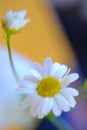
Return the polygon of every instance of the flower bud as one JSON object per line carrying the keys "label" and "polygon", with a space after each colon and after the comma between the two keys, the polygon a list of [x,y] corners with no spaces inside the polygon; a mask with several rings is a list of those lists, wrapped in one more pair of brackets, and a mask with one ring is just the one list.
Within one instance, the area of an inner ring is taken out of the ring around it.
{"label": "flower bud", "polygon": [[9,11],[8,11],[4,18],[2,20],[2,25],[6,33],[14,34],[20,31],[30,20],[31,19],[24,19],[24,18],[26,14],[26,10],[25,10],[18,12],[14,12],[14,14],[11,10]]}

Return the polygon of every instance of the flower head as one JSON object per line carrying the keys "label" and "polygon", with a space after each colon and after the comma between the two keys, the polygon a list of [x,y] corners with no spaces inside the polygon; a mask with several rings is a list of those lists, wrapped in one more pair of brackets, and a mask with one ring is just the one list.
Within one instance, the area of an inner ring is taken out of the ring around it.
{"label": "flower head", "polygon": [[76,103],[74,96],[78,96],[79,93],[78,92],[76,89],[67,87],[71,83],[77,79],[78,79],[79,75],[76,73],[69,74],[70,71],[71,70],[66,67],[68,66],[62,65],[56,62],[54,63],[53,64],[51,58],[46,58],[44,62],[44,65],[42,66],[38,63],[37,62],[33,64],[33,65],[29,72],[29,75],[24,77],[24,78],[20,84],[20,87],[17,88],[18,93],[23,94],[28,94],[27,98],[22,102],[22,108],[24,109],[28,107],[30,107],[30,112],[33,116],[37,116],[38,118],[42,118],[48,114],[48,113],[52,111],[54,114],[54,115],[58,116],[61,115],[62,111],[66,112],[70,110],[70,108],[71,108],[75,107]]}
{"label": "flower head", "polygon": [[14,34],[20,31],[30,20],[31,19],[24,19],[24,18],[26,14],[26,10],[25,10],[18,12],[14,12],[14,14],[11,10],[9,11],[8,11],[6,15],[2,20],[2,25],[4,29],[7,33]]}

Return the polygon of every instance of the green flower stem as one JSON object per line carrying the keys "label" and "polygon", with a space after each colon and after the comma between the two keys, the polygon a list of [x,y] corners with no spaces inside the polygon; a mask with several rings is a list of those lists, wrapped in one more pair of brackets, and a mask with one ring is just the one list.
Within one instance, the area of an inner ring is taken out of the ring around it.
{"label": "green flower stem", "polygon": [[52,117],[54,118],[46,118],[59,130],[74,130],[71,125],[70,125],[68,121],[61,117],[55,118],[57,117]]}
{"label": "green flower stem", "polygon": [[17,82],[18,84],[19,79],[14,66],[12,59],[11,49],[10,44],[10,35],[11,34],[7,33],[7,37],[6,38],[7,42],[7,46],[9,58],[12,71]]}

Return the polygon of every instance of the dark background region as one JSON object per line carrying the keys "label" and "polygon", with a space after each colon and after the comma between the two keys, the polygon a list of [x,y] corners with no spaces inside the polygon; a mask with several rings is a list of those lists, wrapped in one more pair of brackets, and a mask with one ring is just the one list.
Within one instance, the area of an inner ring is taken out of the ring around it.
{"label": "dark background region", "polygon": [[36,129],[39,130],[59,130],[52,124],[51,124],[49,120],[45,119],[43,119],[40,124],[38,128]]}
{"label": "dark background region", "polygon": [[58,8],[58,6],[56,5],[54,5],[54,8],[57,15],[59,17],[63,27],[67,35],[74,50],[76,54],[79,64],[81,70],[84,78],[86,78],[87,76],[87,19],[86,19],[83,17],[82,16],[79,11],[80,11],[80,7],[79,5],[75,5],[69,8],[70,7],[66,8]]}

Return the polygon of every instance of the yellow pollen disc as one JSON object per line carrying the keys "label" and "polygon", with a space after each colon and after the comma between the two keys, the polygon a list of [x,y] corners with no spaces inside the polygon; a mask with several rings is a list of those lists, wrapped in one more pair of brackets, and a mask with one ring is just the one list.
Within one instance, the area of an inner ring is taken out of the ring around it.
{"label": "yellow pollen disc", "polygon": [[38,95],[39,95],[43,97],[52,97],[59,93],[61,86],[61,85],[60,81],[53,77],[49,77],[42,79],[38,84],[38,85],[36,89],[38,93]]}

